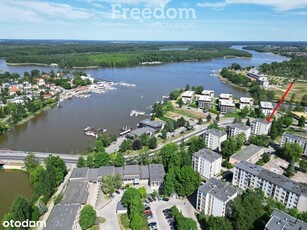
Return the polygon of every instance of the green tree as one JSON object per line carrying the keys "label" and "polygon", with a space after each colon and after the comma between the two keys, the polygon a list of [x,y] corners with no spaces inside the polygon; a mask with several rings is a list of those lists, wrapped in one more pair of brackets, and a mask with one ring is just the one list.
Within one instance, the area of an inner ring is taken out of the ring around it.
{"label": "green tree", "polygon": [[206,225],[206,230],[233,230],[233,227],[230,221],[229,220],[222,217],[219,217],[209,216],[206,221],[205,227]]}
{"label": "green tree", "polygon": [[299,164],[299,168],[302,172],[306,173],[307,171],[307,161],[305,160],[300,160]]}
{"label": "green tree", "polygon": [[293,118],[290,116],[287,116],[283,118],[283,123],[286,127],[290,127],[288,126],[292,125],[293,121]]}
{"label": "green tree", "polygon": [[164,184],[164,194],[168,196],[169,196],[174,192],[175,192],[176,175],[175,174],[173,170],[172,169],[168,171],[165,177]]}
{"label": "green tree", "polygon": [[162,162],[167,171],[171,168],[173,167],[180,166],[180,158],[178,152],[178,145],[174,143],[170,143],[163,146],[160,151],[160,154],[162,158]]}
{"label": "green tree", "polygon": [[139,191],[135,188],[130,187],[128,188],[127,188],[123,195],[122,200],[121,198],[122,203],[125,207],[129,207],[128,206],[132,201],[135,197],[135,199],[138,199],[136,198],[141,199],[141,197]]}
{"label": "green tree", "polygon": [[287,160],[290,161],[293,159],[296,163],[298,161],[303,152],[303,150],[301,146],[297,143],[286,143],[283,148],[282,151],[282,157]]}
{"label": "green tree", "polygon": [[138,187],[139,194],[140,192],[140,196],[142,199],[146,198],[147,194],[146,189],[145,187],[140,187],[139,189]]}
{"label": "green tree", "polygon": [[284,175],[288,177],[292,177],[295,173],[295,161],[293,157],[290,162],[290,163],[285,171]]}
{"label": "green tree", "polygon": [[271,141],[270,137],[269,137],[265,135],[252,135],[249,140],[250,143],[258,146],[268,146]]}
{"label": "green tree", "polygon": [[157,138],[154,136],[150,138],[148,142],[148,147],[149,149],[153,149],[157,148]]}
{"label": "green tree", "polygon": [[81,225],[82,230],[85,230],[89,228],[95,224],[96,216],[96,212],[94,208],[90,205],[85,205],[81,211],[79,221],[80,227]]}
{"label": "green tree", "polygon": [[119,151],[121,152],[125,152],[129,150],[132,150],[133,148],[132,143],[133,143],[131,139],[125,139],[120,146],[120,147]]}
{"label": "green tree", "polygon": [[132,146],[134,151],[135,150],[139,150],[143,148],[143,144],[142,144],[141,140],[137,139],[133,142]]}
{"label": "green tree", "polygon": [[303,116],[301,116],[298,121],[298,126],[303,127],[305,127],[305,117]]}
{"label": "green tree", "polygon": [[184,104],[183,100],[181,99],[183,98],[179,98],[177,101],[177,105],[178,104],[181,109]]}
{"label": "green tree", "polygon": [[266,163],[270,161],[271,154],[267,152],[263,154],[262,159],[264,163]]}
{"label": "green tree", "polygon": [[114,162],[114,166],[119,167],[123,167],[125,163],[125,159],[123,154],[119,152],[119,153],[116,154],[116,157]]}
{"label": "green tree", "polygon": [[94,167],[97,168],[104,166],[109,166],[110,164],[110,159],[109,154],[108,154],[105,152],[98,152],[94,154]]}
{"label": "green tree", "polygon": [[31,170],[29,174],[30,174],[30,181],[34,188],[36,189],[37,187],[37,185],[40,181],[40,175],[41,175],[43,171],[45,171],[44,167],[43,166],[39,166],[37,167],[33,170]]}
{"label": "green tree", "polygon": [[65,162],[58,156],[54,156],[50,155],[45,159],[45,164],[47,169],[49,166],[54,168],[54,170],[56,178],[56,185],[58,185],[62,183],[66,174],[67,174],[67,170]]}
{"label": "green tree", "polygon": [[33,170],[37,168],[40,164],[39,160],[35,155],[34,153],[30,152],[30,154],[29,152],[24,160],[24,162],[27,172],[29,173]]}
{"label": "green tree", "polygon": [[77,167],[79,168],[86,167],[86,161],[83,156],[81,156],[78,158]]}
{"label": "green tree", "polygon": [[108,175],[103,177],[101,182],[102,186],[102,191],[106,194],[112,195],[114,192],[122,186],[122,179],[119,174],[114,175],[116,176]]}
{"label": "green tree", "polygon": [[89,154],[87,157],[86,163],[87,167],[92,168],[94,167],[94,158],[93,154]]}

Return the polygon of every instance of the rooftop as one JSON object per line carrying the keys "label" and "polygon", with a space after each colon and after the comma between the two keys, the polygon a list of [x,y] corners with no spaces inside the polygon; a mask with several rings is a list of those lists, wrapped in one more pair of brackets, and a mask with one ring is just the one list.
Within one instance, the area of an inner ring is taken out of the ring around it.
{"label": "rooftop", "polygon": [[232,98],[232,94],[229,94],[224,93],[220,94],[219,98],[228,98],[226,99]]}
{"label": "rooftop", "polygon": [[195,93],[194,91],[185,91],[182,95],[182,97],[193,97]]}
{"label": "rooftop", "polygon": [[220,105],[223,106],[233,106],[234,108],[235,105],[232,100],[219,100]]}
{"label": "rooftop", "polygon": [[199,95],[198,101],[210,101],[213,99],[209,96],[207,96],[201,95],[200,97]]}
{"label": "rooftop", "polygon": [[260,101],[260,107],[262,108],[269,109],[273,109],[273,104],[270,102],[268,102]]}
{"label": "rooftop", "polygon": [[88,194],[88,182],[85,180],[73,180],[71,181],[70,181],[64,194],[61,204],[85,204],[87,200]]}
{"label": "rooftop", "polygon": [[297,135],[288,133],[284,133],[284,135],[283,136],[294,139],[301,142],[307,142],[307,138],[302,136]]}
{"label": "rooftop", "polygon": [[139,124],[146,126],[148,126],[154,128],[160,128],[166,124],[165,122],[161,121],[153,121],[149,119],[146,119],[139,122]]}
{"label": "rooftop", "polygon": [[271,230],[302,230],[307,229],[307,224],[304,222],[285,213],[277,209],[275,209],[272,214],[271,217],[271,218],[266,225],[266,229]]}
{"label": "rooftop", "polygon": [[241,103],[249,103],[254,101],[253,98],[243,97],[241,97],[240,100]]}
{"label": "rooftop", "polygon": [[72,229],[74,224],[77,213],[81,206],[80,204],[76,204],[64,205],[59,204],[54,207],[54,208],[48,221],[46,225],[46,230],[65,230]]}
{"label": "rooftop", "polygon": [[269,123],[264,119],[256,119],[251,122],[252,123],[258,123],[265,124],[266,125],[270,123],[269,121]]}
{"label": "rooftop", "polygon": [[142,127],[144,128],[139,128],[134,130],[127,134],[128,137],[131,137],[140,136],[144,134],[151,134],[155,132],[156,131],[152,128],[148,127]]}
{"label": "rooftop", "polygon": [[81,168],[74,168],[71,174],[70,178],[74,179],[81,178],[86,178],[88,174],[89,169],[88,167],[85,167]]}
{"label": "rooftop", "polygon": [[227,135],[228,134],[224,131],[219,130],[215,129],[209,129],[205,131],[204,134],[209,134],[220,137]]}
{"label": "rooftop", "polygon": [[217,199],[222,201],[225,202],[229,200],[230,198],[231,197],[237,193],[237,190],[232,186],[228,183],[224,183],[215,178],[210,178],[205,184],[200,187],[199,187],[198,191],[205,194],[209,194]]}
{"label": "rooftop", "polygon": [[307,186],[291,180],[288,178],[284,176],[268,170],[264,168],[254,164],[245,161],[241,161],[237,163],[235,167],[243,170],[263,179],[284,189],[292,192],[298,194],[302,195],[307,196]]}
{"label": "rooftop", "polygon": [[203,90],[202,93],[204,95],[211,95],[209,94],[214,93],[214,91],[212,90]]}
{"label": "rooftop", "polygon": [[193,154],[193,157],[201,157],[201,158],[206,160],[210,162],[214,162],[216,160],[223,157],[219,154],[211,150],[204,148]]}
{"label": "rooftop", "polygon": [[164,168],[162,164],[150,164],[149,167],[149,171],[150,181],[162,181],[164,180],[165,172]]}
{"label": "rooftop", "polygon": [[235,159],[239,161],[245,161],[249,159],[256,154],[264,149],[263,147],[260,147],[252,144],[243,148],[235,154],[230,157],[234,159]]}
{"label": "rooftop", "polygon": [[241,123],[237,123],[229,125],[230,128],[235,128],[246,131],[246,130],[250,129],[250,127]]}

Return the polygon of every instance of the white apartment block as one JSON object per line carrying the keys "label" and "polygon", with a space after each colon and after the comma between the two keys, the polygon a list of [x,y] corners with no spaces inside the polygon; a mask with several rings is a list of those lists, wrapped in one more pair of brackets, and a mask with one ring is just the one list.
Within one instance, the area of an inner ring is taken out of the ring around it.
{"label": "white apartment block", "polygon": [[232,183],[245,191],[248,188],[255,189],[260,188],[264,193],[265,197],[272,197],[278,201],[282,203],[288,208],[296,208],[300,211],[307,211],[307,186],[291,180],[288,178],[263,168],[257,165],[244,161],[239,161],[235,166],[234,174]]}
{"label": "white apartment block", "polygon": [[184,104],[188,104],[192,103],[194,98],[195,92],[193,91],[185,91],[182,95],[182,100]]}
{"label": "white apartment block", "polygon": [[221,95],[220,93],[219,99],[222,100],[231,100],[232,102],[233,96],[232,94],[228,94],[222,93]]}
{"label": "white apartment block", "polygon": [[242,109],[246,108],[244,107],[250,108],[252,107],[254,102],[253,98],[243,97],[241,97],[240,100],[240,107],[238,108]]}
{"label": "white apartment block", "polygon": [[268,135],[269,132],[271,127],[271,122],[266,122],[268,121],[260,119],[256,119],[251,122],[251,134],[258,135]]}
{"label": "white apartment block", "polygon": [[213,100],[214,96],[214,91],[212,90],[204,90],[202,93],[202,95],[206,96],[210,96]]}
{"label": "white apartment block", "polygon": [[222,155],[219,154],[208,149],[202,149],[192,155],[192,162],[194,170],[195,171],[197,172],[202,176],[209,179],[220,173],[221,169],[222,159]]}
{"label": "white apartment block", "polygon": [[251,128],[248,126],[241,123],[237,123],[235,124],[231,124],[229,127],[229,134],[228,132],[229,137],[232,137],[237,135],[243,133],[245,134],[246,140],[248,140],[251,134]]}
{"label": "white apartment block", "polygon": [[199,188],[197,194],[196,209],[200,212],[204,211],[204,214],[207,215],[218,216],[222,217],[226,216],[226,207],[228,202],[233,199],[237,196],[237,190],[232,186],[228,183],[224,183],[220,181],[215,178],[210,178],[206,183],[200,187]]}
{"label": "white apartment block", "polygon": [[201,108],[210,108],[211,106],[212,101],[212,97],[208,96],[207,96],[202,95],[198,97],[198,107]]}
{"label": "white apartment block", "polygon": [[226,140],[227,140],[227,134],[225,131],[221,131],[216,129],[209,129],[204,132],[203,136],[205,140],[205,144],[208,149],[220,151],[221,149],[221,143]]}
{"label": "white apartment block", "polygon": [[282,139],[280,144],[281,148],[282,146],[283,148],[286,143],[298,143],[303,149],[303,155],[307,156],[307,138],[305,137],[300,136],[288,133],[284,133],[282,137]]}
{"label": "white apartment block", "polygon": [[219,107],[221,114],[232,113],[233,113],[235,108],[235,104],[233,103],[232,99],[229,100],[221,99],[219,101]]}
{"label": "white apartment block", "polygon": [[259,85],[263,87],[264,88],[268,88],[269,86],[269,82],[267,77],[259,77],[257,81]]}
{"label": "white apartment block", "polygon": [[269,116],[273,111],[273,104],[270,102],[265,102],[261,101],[260,104],[259,108],[265,116]]}

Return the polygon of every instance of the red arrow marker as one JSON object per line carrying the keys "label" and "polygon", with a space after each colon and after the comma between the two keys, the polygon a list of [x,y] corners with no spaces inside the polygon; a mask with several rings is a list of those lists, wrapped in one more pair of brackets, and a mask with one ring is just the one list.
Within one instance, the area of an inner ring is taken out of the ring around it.
{"label": "red arrow marker", "polygon": [[271,114],[270,115],[266,120],[268,122],[270,122],[271,119],[277,110],[280,105],[283,101],[286,96],[292,87],[294,83],[293,81],[289,86],[288,88],[278,103]]}

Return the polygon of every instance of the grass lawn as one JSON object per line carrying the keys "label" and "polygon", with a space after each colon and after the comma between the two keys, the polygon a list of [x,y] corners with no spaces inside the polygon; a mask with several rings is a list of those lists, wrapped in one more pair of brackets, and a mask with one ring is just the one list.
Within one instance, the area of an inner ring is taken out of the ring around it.
{"label": "grass lawn", "polygon": [[194,110],[190,110],[181,108],[174,108],[174,110],[172,112],[177,114],[180,115],[192,118],[193,119],[199,120],[198,119],[200,118],[205,119],[206,117],[206,115],[202,113],[193,111]]}
{"label": "grass lawn", "polygon": [[[300,103],[302,98],[306,94],[307,83],[300,82],[296,82],[291,89],[288,94],[285,98],[285,102],[286,101],[290,102],[292,95],[295,94],[294,102],[299,103]],[[280,100],[282,96],[287,89],[290,84],[291,83],[287,84],[286,84],[279,88],[273,88],[272,90],[276,93],[275,98],[276,100]]]}
{"label": "grass lawn", "polygon": [[128,217],[128,214],[121,214],[119,215],[118,216],[121,230],[129,230],[130,228],[129,229],[130,221]]}

